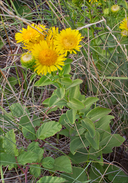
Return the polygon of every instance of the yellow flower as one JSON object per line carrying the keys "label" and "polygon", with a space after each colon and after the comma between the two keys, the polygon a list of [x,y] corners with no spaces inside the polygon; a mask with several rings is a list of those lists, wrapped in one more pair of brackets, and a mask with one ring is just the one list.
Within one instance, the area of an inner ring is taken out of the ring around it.
{"label": "yellow flower", "polygon": [[25,28],[21,28],[23,29],[19,31],[21,32],[15,34],[15,38],[18,44],[19,43],[21,42],[25,45],[23,46],[29,45],[30,47],[32,43],[33,44],[37,43],[41,40],[43,40],[45,35],[45,31],[46,29],[44,25],[37,25],[31,24],[31,26],[28,25],[26,29]]}
{"label": "yellow flower", "polygon": [[80,46],[79,44],[82,39],[81,35],[78,30],[71,30],[71,28],[67,28],[67,29],[64,30],[64,29],[60,32],[61,33],[57,35],[55,42],[56,47],[58,52],[62,53],[61,54],[65,53],[66,56],[69,51],[70,54],[75,53],[76,55],[76,51],[80,51],[81,44]]}
{"label": "yellow flower", "polygon": [[58,31],[58,26],[57,28],[55,27],[51,27],[48,32],[46,39],[47,42],[49,46],[52,45],[54,45],[54,41],[56,36],[59,34]]}
{"label": "yellow flower", "polygon": [[[98,2],[98,5],[100,5],[102,4],[97,1],[99,0],[90,0],[88,1],[92,3],[91,4]],[[107,1],[105,0],[104,0],[105,2]]]}
{"label": "yellow flower", "polygon": [[118,12],[120,10],[120,6],[116,5],[114,5],[111,7],[111,11],[114,13]]}
{"label": "yellow flower", "polygon": [[128,32],[128,17],[126,18],[124,18],[119,27],[120,29],[127,30]]}
{"label": "yellow flower", "polygon": [[128,36],[128,31],[127,30],[123,30],[122,32],[121,30],[121,35],[124,36]]}
{"label": "yellow flower", "polygon": [[23,54],[22,53],[21,60],[20,59],[22,66],[28,68],[33,69],[33,68],[35,64],[35,59],[32,54],[33,53],[28,52]]}
{"label": "yellow flower", "polygon": [[36,70],[38,75],[42,74],[47,75],[45,74],[50,73],[57,70],[58,69],[62,70],[61,66],[64,66],[64,60],[67,58],[64,58],[64,55],[59,55],[59,54],[55,48],[54,45],[50,45],[49,47],[48,43],[44,40],[42,42],[41,40],[39,44],[35,44],[33,48],[32,53],[35,58],[36,61],[35,62],[36,66],[35,64],[35,72]]}

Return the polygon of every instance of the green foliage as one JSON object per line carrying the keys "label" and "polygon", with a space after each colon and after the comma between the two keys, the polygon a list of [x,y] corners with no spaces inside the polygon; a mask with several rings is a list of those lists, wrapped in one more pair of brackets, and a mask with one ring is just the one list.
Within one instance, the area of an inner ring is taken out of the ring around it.
{"label": "green foliage", "polygon": [[47,182],[50,183],[62,183],[66,181],[66,179],[59,177],[58,177],[44,176],[44,177],[37,181],[37,183]]}

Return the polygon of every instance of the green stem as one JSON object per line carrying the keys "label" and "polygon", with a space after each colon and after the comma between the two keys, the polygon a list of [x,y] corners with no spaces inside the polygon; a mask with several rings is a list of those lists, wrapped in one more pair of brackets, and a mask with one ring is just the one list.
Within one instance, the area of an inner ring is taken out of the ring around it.
{"label": "green stem", "polygon": [[4,181],[3,171],[2,168],[2,164],[0,167],[1,176],[2,182],[2,183],[6,183]]}

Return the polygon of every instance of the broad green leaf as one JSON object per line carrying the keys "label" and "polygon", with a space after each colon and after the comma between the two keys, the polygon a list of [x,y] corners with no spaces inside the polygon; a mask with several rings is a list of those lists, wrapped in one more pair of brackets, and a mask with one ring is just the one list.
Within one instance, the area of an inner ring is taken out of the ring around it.
{"label": "broad green leaf", "polygon": [[13,77],[9,77],[8,80],[12,87],[13,86],[17,84],[17,79],[16,78],[12,76]]}
{"label": "broad green leaf", "polygon": [[112,148],[115,147],[117,147],[121,145],[125,140],[123,137],[118,134],[111,134],[105,138],[105,135],[102,141],[100,143],[100,147],[101,145],[103,149],[102,150],[103,153],[108,153],[112,152]]}
{"label": "broad green leaf", "polygon": [[22,116],[19,123],[20,125],[18,126],[22,127],[20,126],[25,126],[30,124],[30,121],[27,115],[23,116]]}
{"label": "broad green leaf", "polygon": [[10,108],[11,111],[13,116],[19,117],[23,116],[24,112],[24,110],[22,106],[18,103],[15,103],[11,105]]}
{"label": "broad green leaf", "polygon": [[36,136],[34,127],[30,124],[28,125],[26,125],[22,127],[22,131],[25,138],[28,139],[32,140],[36,140]]}
{"label": "broad green leaf", "polygon": [[73,60],[69,58],[67,58],[64,63],[65,63],[65,65],[69,64],[73,62]]}
{"label": "broad green leaf", "polygon": [[42,86],[44,86],[49,85],[53,83],[51,79],[49,78],[47,77],[49,76],[43,76],[33,85],[35,86],[39,86],[37,87]]}
{"label": "broad green leaf", "polygon": [[50,137],[54,135],[61,130],[62,126],[62,125],[57,122],[53,121],[49,121],[51,122],[47,122],[41,125],[41,127],[37,130],[36,135],[38,139],[44,140],[46,138]]}
{"label": "broad green leaf", "polygon": [[95,132],[95,126],[93,122],[89,119],[88,118],[84,118],[82,121],[82,124],[81,124],[83,128],[86,128],[90,134],[91,137],[93,138],[95,135],[96,130]]}
{"label": "broad green leaf", "polygon": [[[103,131],[107,129],[108,126],[111,121],[109,120],[114,119],[114,116],[108,115],[103,117],[95,123],[95,128],[96,126],[97,130],[102,129]],[[100,131],[101,133],[101,130]]]}
{"label": "broad green leaf", "polygon": [[43,149],[39,147],[39,143],[37,142],[32,142],[32,144],[31,142],[27,148],[28,151],[35,153],[38,157],[37,162],[40,162],[43,157],[44,151]]}
{"label": "broad green leaf", "polygon": [[18,156],[18,150],[16,144],[15,134],[13,129],[9,131],[8,131],[5,136],[3,144],[3,148],[5,149],[6,153],[10,153],[12,155]]}
{"label": "broad green leaf", "polygon": [[72,168],[70,159],[66,156],[61,156],[57,158],[56,157],[54,164],[54,166],[53,170],[57,170],[61,172],[71,173],[72,172]]}
{"label": "broad green leaf", "polygon": [[65,93],[65,88],[58,88],[56,92],[56,95],[61,99],[64,97]]}
{"label": "broad green leaf", "polygon": [[69,130],[68,129],[64,129],[59,132],[60,135],[65,135],[63,136],[69,137]]}
{"label": "broad green leaf", "polygon": [[41,121],[39,117],[35,115],[33,115],[32,124],[33,122],[34,127],[39,126],[40,126]]}
{"label": "broad green leaf", "polygon": [[73,98],[69,101],[70,102],[66,104],[70,107],[70,108],[79,110],[85,108],[84,104],[82,102],[75,98]]}
{"label": "broad green leaf", "polygon": [[27,163],[32,163],[37,162],[38,157],[36,153],[29,151],[25,152],[24,150],[17,158],[18,163],[22,165],[25,165]]}
{"label": "broad green leaf", "polygon": [[83,81],[80,79],[75,79],[77,80],[73,80],[71,85],[66,89],[68,89],[75,86],[80,85]]}
{"label": "broad green leaf", "polygon": [[87,113],[86,117],[93,121],[93,122],[100,119],[101,117],[105,116],[111,112],[111,109],[104,108],[98,107],[97,107],[93,109]]}
{"label": "broad green leaf", "polygon": [[13,167],[15,166],[13,165],[17,163],[16,162],[15,155],[13,155],[9,153],[0,153],[0,166],[3,166],[1,165],[5,166],[9,165]]}
{"label": "broad green leaf", "polygon": [[90,97],[86,98],[86,100],[84,102],[85,107],[87,108],[91,107],[91,105],[99,100],[97,97]]}
{"label": "broad green leaf", "polygon": [[63,75],[69,74],[71,70],[71,65],[70,64],[66,64],[63,68]]}
{"label": "broad green leaf", "polygon": [[60,99],[60,97],[59,99],[57,95],[52,95],[49,100],[49,107],[50,107],[56,104]]}
{"label": "broad green leaf", "polygon": [[59,100],[56,104],[56,106],[60,107],[67,106],[67,104],[66,100],[62,99],[63,100]]}
{"label": "broad green leaf", "polygon": [[44,168],[51,169],[54,167],[54,162],[55,160],[51,157],[47,157],[43,159],[42,164]]}
{"label": "broad green leaf", "polygon": [[[63,173],[62,177],[63,177],[68,181],[65,183],[83,183],[85,181],[86,183],[87,177],[84,169],[80,167],[77,167],[73,166],[73,173],[69,175],[70,174],[64,173]],[[66,175],[68,176],[63,176]]]}
{"label": "broad green leaf", "polygon": [[41,174],[41,169],[40,165],[36,164],[32,164],[31,166],[30,164],[30,174],[34,175],[34,177],[38,178]]}
{"label": "broad green leaf", "polygon": [[69,100],[71,100],[73,98],[79,99],[80,94],[81,96],[80,90],[80,86],[78,85],[76,86],[75,86],[71,88],[70,87],[69,94]]}
{"label": "broad green leaf", "polygon": [[45,105],[47,105],[48,107],[50,98],[48,98],[44,100],[42,104]]}
{"label": "broad green leaf", "polygon": [[68,85],[72,83],[72,80],[69,78],[62,78],[61,80],[61,84],[66,85]]}
{"label": "broad green leaf", "polygon": [[62,114],[59,120],[59,123],[66,127],[68,129],[72,128],[71,127],[69,123],[69,121],[66,115],[66,113]]}
{"label": "broad green leaf", "polygon": [[76,115],[77,110],[73,109],[71,109],[67,111],[66,114],[67,117],[70,123],[73,124],[75,123]]}
{"label": "broad green leaf", "polygon": [[66,181],[66,179],[59,177],[48,176],[44,176],[44,177],[38,180],[37,183],[62,183]]}
{"label": "broad green leaf", "polygon": [[88,131],[85,133],[85,137],[90,144],[95,150],[99,150],[99,146],[100,136],[99,132],[96,131],[96,133],[93,139],[92,137],[91,137],[89,132]]}
{"label": "broad green leaf", "polygon": [[20,6],[20,9],[19,7],[18,12],[21,16],[26,18],[27,19],[32,20],[32,15],[31,10],[28,5],[22,5],[24,6]]}
{"label": "broad green leaf", "polygon": [[69,155],[68,155],[72,162],[72,164],[77,164],[86,162],[88,158],[88,151],[84,148],[80,148],[82,149],[78,149],[76,153],[73,155],[70,151]]}
{"label": "broad green leaf", "polygon": [[84,138],[79,139],[81,138],[79,137],[75,137],[75,138],[71,140],[70,145],[70,152],[74,155],[78,149],[85,148],[89,146],[89,145],[88,141]]}
{"label": "broad green leaf", "polygon": [[4,137],[2,136],[0,136],[0,153],[4,152],[5,150],[3,147]]}

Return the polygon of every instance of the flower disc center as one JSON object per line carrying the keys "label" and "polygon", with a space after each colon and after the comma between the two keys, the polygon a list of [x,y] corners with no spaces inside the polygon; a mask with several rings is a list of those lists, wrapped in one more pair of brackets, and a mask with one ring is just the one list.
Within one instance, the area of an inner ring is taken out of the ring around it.
{"label": "flower disc center", "polygon": [[45,66],[50,66],[54,65],[57,60],[58,55],[57,54],[54,50],[49,49],[45,49],[39,52],[39,54],[38,59],[40,63],[41,64]]}
{"label": "flower disc center", "polygon": [[76,45],[76,38],[74,36],[70,37],[71,36],[68,36],[64,37],[62,41],[63,43],[63,45],[65,49],[69,49],[69,50],[75,47]]}

